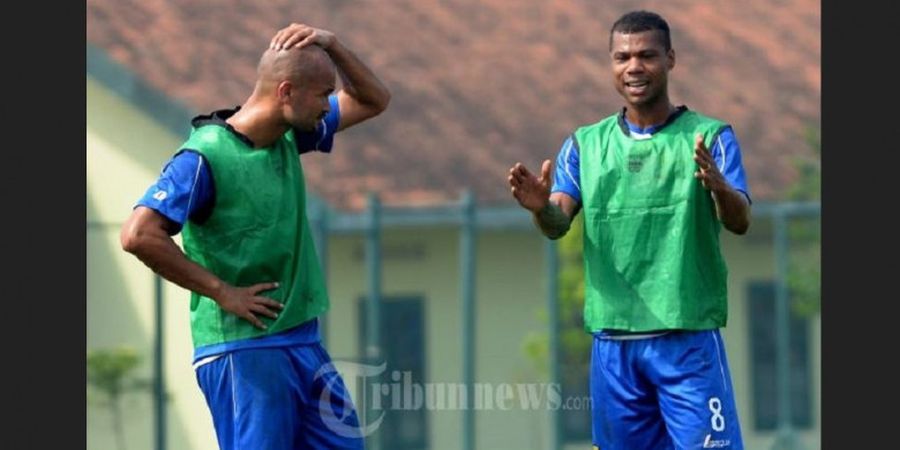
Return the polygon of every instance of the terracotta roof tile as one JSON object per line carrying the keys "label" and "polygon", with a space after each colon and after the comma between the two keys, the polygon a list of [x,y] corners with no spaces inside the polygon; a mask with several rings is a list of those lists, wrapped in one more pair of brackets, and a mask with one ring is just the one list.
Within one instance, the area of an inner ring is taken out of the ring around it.
{"label": "terracotta roof tile", "polygon": [[[240,104],[252,89],[258,55],[276,29],[296,20],[332,30],[383,79],[394,95],[390,108],[381,116],[338,137],[333,155],[304,155],[304,167],[312,190],[337,207],[353,209],[363,207],[367,190],[379,191],[386,204],[420,204],[456,200],[466,185],[473,187],[481,203],[511,203],[505,179],[508,167],[519,160],[536,169],[544,158],[554,158],[563,139],[577,126],[595,121],[620,109],[620,99],[611,85],[606,53],[608,30],[615,18],[633,6],[631,1],[560,0],[540,2],[511,2],[504,0],[391,1],[307,0],[272,0],[265,2],[194,0],[87,0],[87,39],[158,89],[199,112]],[[780,0],[706,3],[687,0],[650,0],[643,7],[661,12],[670,23],[678,61],[669,82],[672,101],[732,123],[742,146],[751,189],[755,199],[779,199],[796,176],[790,161],[812,154],[804,140],[806,127],[819,127],[821,90],[820,59],[820,2],[816,0]]]}

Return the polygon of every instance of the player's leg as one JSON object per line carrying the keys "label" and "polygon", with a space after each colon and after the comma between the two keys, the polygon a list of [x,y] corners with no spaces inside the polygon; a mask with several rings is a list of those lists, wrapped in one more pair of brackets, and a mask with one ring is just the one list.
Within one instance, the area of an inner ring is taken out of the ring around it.
{"label": "player's leg", "polygon": [[334,367],[331,358],[320,343],[291,347],[292,358],[301,370],[304,388],[303,407],[301,412],[302,432],[298,437],[299,448],[308,449],[364,449],[364,441],[357,413],[349,393],[341,377]]}
{"label": "player's leg", "polygon": [[654,388],[639,370],[638,366],[642,342],[638,340],[612,340],[595,337],[591,357],[590,387],[592,406],[592,426],[593,444],[601,450],[668,450],[673,448],[658,408],[658,401]]}
{"label": "player's leg", "polygon": [[197,379],[211,412],[220,448],[224,450],[256,449],[261,450],[294,450],[295,435],[300,431],[299,410],[300,383],[293,370],[289,353],[284,348],[235,350],[196,368]]}
{"label": "player's leg", "polygon": [[678,449],[693,449],[716,448],[734,450],[742,450],[743,446],[729,370],[725,354],[724,344],[718,330],[670,333],[657,339],[651,375],[657,384],[661,410],[669,433]]}

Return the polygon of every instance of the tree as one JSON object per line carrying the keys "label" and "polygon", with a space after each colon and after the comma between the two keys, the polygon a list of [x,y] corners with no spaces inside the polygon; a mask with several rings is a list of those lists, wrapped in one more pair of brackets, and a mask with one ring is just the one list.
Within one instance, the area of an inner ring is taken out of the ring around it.
{"label": "tree", "polygon": [[149,380],[135,377],[133,373],[142,360],[134,349],[127,347],[120,347],[111,349],[100,349],[88,351],[87,356],[87,378],[89,393],[93,390],[101,393],[103,398],[93,400],[101,405],[109,408],[111,414],[117,447],[121,450],[125,450],[125,442],[123,425],[122,398],[128,392],[149,390],[153,387]]}
{"label": "tree", "polygon": [[[584,330],[583,314],[584,302],[584,265],[582,249],[583,241],[583,215],[579,214],[572,223],[570,230],[558,243],[559,266],[558,281],[560,348],[560,373],[561,393],[564,402],[568,398],[585,396],[588,383],[592,336]],[[524,352],[538,372],[546,377],[549,372],[549,336],[545,326],[544,331],[529,333],[524,342]],[[564,433],[574,438],[590,437],[590,415],[582,411],[572,410],[562,412],[568,416],[563,420]],[[546,311],[540,311],[540,317],[546,324],[547,318]]]}
{"label": "tree", "polygon": [[[583,313],[584,301],[584,263],[582,254],[583,232],[583,222],[582,215],[577,215],[567,235],[558,241],[559,262],[558,287],[560,328],[561,364],[566,366],[587,364],[587,357],[590,353],[591,336],[584,331]],[[526,354],[540,373],[546,375],[548,371],[547,363],[549,360],[548,335],[546,331],[532,333],[526,338],[524,348]],[[547,321],[546,311],[541,311],[540,316],[542,320]]]}
{"label": "tree", "polygon": [[[802,218],[793,220],[789,228],[791,251],[787,279],[792,301],[792,307],[796,313],[807,316],[820,312],[821,286],[821,220],[819,216],[812,218]],[[788,192],[788,199],[795,201],[819,201],[821,197],[821,149],[820,130],[815,127],[809,127],[806,132],[805,140],[812,151],[811,155],[805,158],[795,158],[794,163],[799,175],[797,180]]]}

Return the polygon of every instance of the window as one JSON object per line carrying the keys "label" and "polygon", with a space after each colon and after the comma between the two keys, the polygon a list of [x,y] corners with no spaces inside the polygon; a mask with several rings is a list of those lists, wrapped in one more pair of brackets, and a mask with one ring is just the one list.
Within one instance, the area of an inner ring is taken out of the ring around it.
{"label": "window", "polygon": [[[777,398],[778,393],[777,358],[776,348],[777,334],[775,299],[775,284],[771,281],[750,282],[748,287],[749,309],[749,343],[751,352],[753,413],[754,426],[758,430],[773,430],[777,428],[778,421]],[[792,310],[790,320],[790,396],[792,416],[792,425],[797,428],[810,428],[812,420],[811,415],[811,385],[809,339],[809,322],[808,318],[797,316]]]}
{"label": "window", "polygon": [[[581,360],[565,362],[561,364],[560,370],[562,402],[569,402],[568,408],[563,408],[561,412],[561,424],[563,436],[563,442],[573,443],[577,442],[590,441],[592,437],[592,413],[588,399],[590,398],[589,385],[590,363],[590,350],[575,358]],[[583,333],[583,329],[578,331]]]}
{"label": "window", "polygon": [[[379,382],[385,384],[395,383],[391,375],[395,371],[402,375],[400,382],[405,382],[405,373],[409,372],[412,383],[424,387],[425,379],[425,351],[423,301],[421,297],[382,297],[380,314],[382,320],[380,333],[382,342],[382,355],[387,366]],[[383,421],[378,430],[381,435],[382,448],[404,450],[425,450],[428,446],[427,412],[424,403],[419,409],[396,409],[391,407],[391,400],[389,396],[382,396],[385,412]],[[364,296],[358,303],[359,313],[359,355],[365,354],[365,341],[367,330],[367,317],[366,300]]]}

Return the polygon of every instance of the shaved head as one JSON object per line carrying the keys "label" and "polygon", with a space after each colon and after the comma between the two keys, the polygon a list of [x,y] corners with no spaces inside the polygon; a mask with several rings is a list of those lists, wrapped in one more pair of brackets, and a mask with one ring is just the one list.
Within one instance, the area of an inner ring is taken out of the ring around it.
{"label": "shaved head", "polygon": [[329,95],[334,92],[336,80],[336,67],[326,51],[317,45],[309,45],[299,49],[278,50],[268,49],[264,52],[257,67],[258,78],[254,90],[246,104],[262,112],[262,116],[271,117],[280,124],[303,130],[314,130],[329,111],[330,105]]}
{"label": "shaved head", "polygon": [[258,84],[264,86],[274,86],[283,81],[289,81],[296,84],[301,85],[327,77],[333,78],[335,74],[334,65],[327,53],[317,45],[309,45],[300,49],[276,50],[269,49],[265,51],[260,59],[257,69],[258,77]]}

